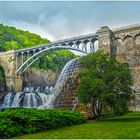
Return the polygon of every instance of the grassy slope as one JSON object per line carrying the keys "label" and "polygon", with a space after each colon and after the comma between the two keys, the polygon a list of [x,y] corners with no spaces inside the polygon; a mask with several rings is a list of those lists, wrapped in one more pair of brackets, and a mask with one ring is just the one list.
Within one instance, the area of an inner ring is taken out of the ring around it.
{"label": "grassy slope", "polygon": [[55,130],[51,130],[37,133],[14,137],[14,138],[19,139],[60,139],[68,139],[66,138],[73,139],[86,139],[90,138],[91,139],[96,138],[100,139],[103,138],[124,139],[134,138],[136,139],[140,138],[140,112],[137,112],[133,113],[128,113],[127,115],[110,119],[103,120],[95,122],[94,121],[88,122],[84,124],[67,127],[60,128]]}

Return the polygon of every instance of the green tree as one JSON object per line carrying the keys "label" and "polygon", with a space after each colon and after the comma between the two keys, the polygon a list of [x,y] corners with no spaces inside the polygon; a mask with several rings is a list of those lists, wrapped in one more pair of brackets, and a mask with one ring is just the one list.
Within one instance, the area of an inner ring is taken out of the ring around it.
{"label": "green tree", "polygon": [[44,70],[49,69],[50,69],[54,71],[54,72],[58,71],[56,72],[60,72],[66,63],[72,59],[76,58],[76,55],[75,55],[71,52],[68,50],[59,50],[54,51],[45,55],[42,57],[31,66],[32,67],[36,67],[42,69],[46,69]]}
{"label": "green tree", "polygon": [[14,41],[9,41],[5,42],[5,49],[9,51],[11,50],[15,50],[20,48],[20,44],[18,42]]}
{"label": "green tree", "polygon": [[80,101],[84,103],[85,104],[90,103],[95,117],[100,119],[100,116],[105,106],[107,106],[113,111],[117,114],[121,114],[128,110],[127,102],[129,102],[132,94],[132,90],[131,87],[133,84],[132,76],[127,63],[121,63],[116,60],[114,56],[112,56],[108,53],[105,53],[101,51],[99,51],[95,53],[90,53],[90,54],[81,58],[80,61],[82,66],[80,73],[79,72],[80,83],[77,89],[77,93]]}
{"label": "green tree", "polygon": [[23,48],[31,47],[33,46],[45,44],[49,44],[51,42],[47,39],[44,39],[42,38],[38,35],[31,33],[27,31],[23,31],[15,28],[16,27],[11,27],[5,26],[2,24],[0,24],[0,51],[4,51],[15,50]]}

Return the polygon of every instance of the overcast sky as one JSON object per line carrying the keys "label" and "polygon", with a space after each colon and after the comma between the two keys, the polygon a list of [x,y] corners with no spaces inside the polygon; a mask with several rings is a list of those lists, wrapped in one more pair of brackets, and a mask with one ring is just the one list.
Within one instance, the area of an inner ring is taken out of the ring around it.
{"label": "overcast sky", "polygon": [[11,26],[15,26],[17,28],[30,31],[39,35],[52,41],[60,39],[84,34],[93,33],[97,31],[100,27],[106,25],[112,28],[132,24],[140,23],[140,2],[65,2],[49,2],[45,1],[41,2],[4,2],[0,1],[0,23]]}

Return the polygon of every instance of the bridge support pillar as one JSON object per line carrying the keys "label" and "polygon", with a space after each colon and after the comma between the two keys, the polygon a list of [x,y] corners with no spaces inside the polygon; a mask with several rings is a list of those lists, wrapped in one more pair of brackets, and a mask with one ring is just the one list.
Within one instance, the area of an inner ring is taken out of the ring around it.
{"label": "bridge support pillar", "polygon": [[8,93],[9,92],[13,92],[11,91],[15,92],[22,91],[22,76],[17,76],[16,72],[15,74],[16,69],[15,56],[15,51],[9,51],[7,52],[1,52],[0,55],[0,65],[2,65],[4,69],[5,73],[6,85]]}
{"label": "bridge support pillar", "polygon": [[18,76],[8,76],[4,77],[6,78],[6,84],[8,93],[9,92],[21,92],[22,90],[22,88],[23,78]]}
{"label": "bridge support pillar", "polygon": [[112,29],[110,29],[106,26],[102,26],[104,27],[100,27],[102,28],[97,31],[99,44],[99,50],[102,50],[106,52],[111,52],[112,45],[111,47],[112,43],[112,40],[113,34],[111,30]]}

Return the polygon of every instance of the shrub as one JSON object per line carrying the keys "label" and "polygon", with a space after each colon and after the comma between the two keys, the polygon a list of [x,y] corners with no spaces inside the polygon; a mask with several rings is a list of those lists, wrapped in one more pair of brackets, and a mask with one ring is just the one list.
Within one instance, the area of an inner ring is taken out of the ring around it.
{"label": "shrub", "polygon": [[83,123],[85,120],[84,116],[80,113],[77,111],[59,110],[44,110],[30,109],[20,108],[18,109],[7,109],[2,112],[0,112],[0,138],[4,138],[9,137],[16,135],[31,133],[39,131],[57,128],[59,127],[71,125]]}

